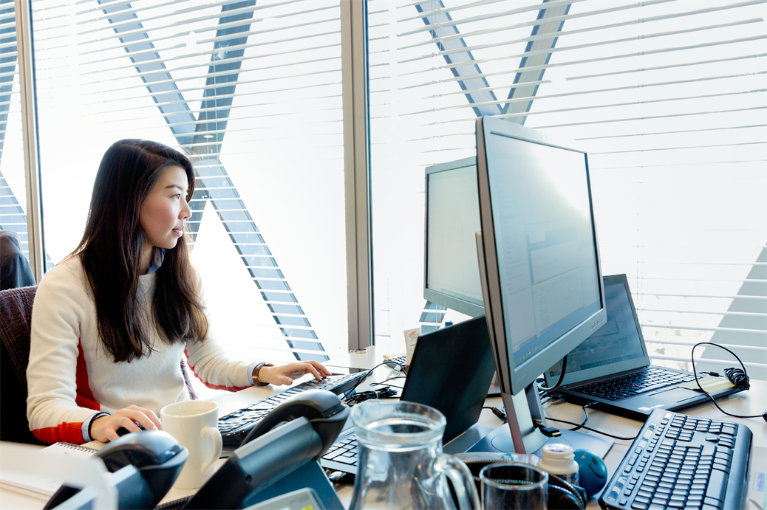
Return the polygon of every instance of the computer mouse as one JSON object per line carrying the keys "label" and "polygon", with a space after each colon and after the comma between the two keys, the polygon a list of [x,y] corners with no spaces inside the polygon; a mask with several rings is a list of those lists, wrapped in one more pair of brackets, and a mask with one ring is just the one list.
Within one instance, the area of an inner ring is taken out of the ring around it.
{"label": "computer mouse", "polygon": [[582,487],[586,492],[588,498],[592,497],[600,491],[605,485],[607,481],[607,469],[605,464],[600,457],[586,450],[580,449],[574,450],[574,460],[579,464],[579,480],[578,485]]}
{"label": "computer mouse", "polygon": [[[124,427],[120,427],[115,431],[119,437],[132,432],[128,430],[128,429]],[[140,430],[144,430],[144,427],[139,424],[137,424]]]}

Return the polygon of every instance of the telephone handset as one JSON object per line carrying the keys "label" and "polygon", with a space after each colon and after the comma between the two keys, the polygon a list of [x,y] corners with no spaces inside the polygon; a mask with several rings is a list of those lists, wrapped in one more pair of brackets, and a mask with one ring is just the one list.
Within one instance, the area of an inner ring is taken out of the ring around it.
{"label": "telephone handset", "polygon": [[323,447],[319,457],[331,446],[344,426],[349,413],[349,408],[342,403],[338,396],[328,390],[307,390],[287,400],[275,408],[254,427],[250,431],[242,441],[241,446],[263,435],[280,424],[302,416],[310,422],[322,441]]}
{"label": "telephone handset", "polygon": [[342,403],[338,396],[327,390],[308,390],[292,397],[275,408],[256,425],[245,438],[241,445],[186,504],[185,509],[246,508],[261,498],[271,486],[278,486],[300,469],[315,468],[322,480],[299,477],[301,483],[311,487],[313,482],[326,484],[331,496],[335,493],[318,464],[314,461],[328,450],[344,427],[350,409]]}
{"label": "telephone handset", "polygon": [[[152,508],[163,498],[178,476],[188,456],[188,450],[182,446],[168,433],[154,430],[137,432],[124,435],[106,445],[92,455],[101,458],[110,474],[110,481],[118,488],[118,508]],[[46,510],[55,507],[79,493],[80,489],[63,484],[44,506]]]}

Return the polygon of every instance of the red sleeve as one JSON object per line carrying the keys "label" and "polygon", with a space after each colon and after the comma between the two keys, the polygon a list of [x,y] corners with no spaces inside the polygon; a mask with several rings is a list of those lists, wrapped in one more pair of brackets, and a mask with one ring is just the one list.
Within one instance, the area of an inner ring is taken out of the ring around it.
{"label": "red sleeve", "polygon": [[77,423],[70,423],[64,422],[55,427],[49,427],[32,430],[32,433],[41,441],[52,444],[60,441],[83,445],[84,441],[82,431],[82,426],[83,422]]}

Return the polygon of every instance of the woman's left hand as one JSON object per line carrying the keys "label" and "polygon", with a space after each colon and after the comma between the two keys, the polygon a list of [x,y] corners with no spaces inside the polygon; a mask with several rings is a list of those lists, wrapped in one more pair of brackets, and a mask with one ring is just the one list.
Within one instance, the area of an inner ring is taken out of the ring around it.
{"label": "woman's left hand", "polygon": [[296,379],[308,373],[310,373],[318,380],[331,375],[330,371],[317,361],[308,361],[306,362],[296,362],[278,366],[263,366],[259,372],[259,379],[264,382],[276,385],[286,385],[290,384]]}

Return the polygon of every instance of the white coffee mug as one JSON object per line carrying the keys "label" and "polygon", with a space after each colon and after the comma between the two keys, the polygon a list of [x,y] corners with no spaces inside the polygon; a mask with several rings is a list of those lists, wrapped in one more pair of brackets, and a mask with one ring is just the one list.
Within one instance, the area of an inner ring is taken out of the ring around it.
{"label": "white coffee mug", "polygon": [[218,405],[215,401],[201,400],[180,401],[161,408],[160,415],[163,429],[175,438],[180,444],[188,449],[188,457],[180,474],[174,486],[183,489],[196,489],[202,486],[214,471],[214,464],[221,454],[222,450],[222,438],[217,427],[218,415]]}

